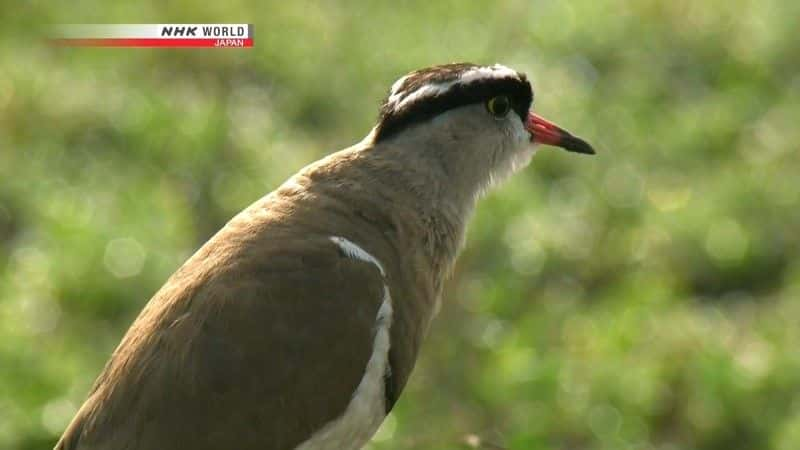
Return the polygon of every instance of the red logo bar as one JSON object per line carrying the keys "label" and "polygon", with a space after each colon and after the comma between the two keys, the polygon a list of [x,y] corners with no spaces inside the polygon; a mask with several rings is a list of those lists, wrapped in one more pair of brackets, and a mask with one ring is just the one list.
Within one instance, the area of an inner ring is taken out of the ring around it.
{"label": "red logo bar", "polygon": [[195,39],[147,38],[56,38],[49,41],[56,46],[73,47],[114,47],[147,48],[249,48],[253,47],[253,38],[199,38]]}

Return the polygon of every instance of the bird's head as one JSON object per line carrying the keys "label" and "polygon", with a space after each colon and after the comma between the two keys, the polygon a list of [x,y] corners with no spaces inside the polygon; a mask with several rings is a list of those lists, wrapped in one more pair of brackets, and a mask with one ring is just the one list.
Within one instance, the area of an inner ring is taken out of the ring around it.
{"label": "bird's head", "polygon": [[381,107],[378,123],[371,134],[374,144],[387,143],[387,147],[401,148],[405,152],[417,152],[434,159],[452,176],[460,176],[467,184],[476,183],[480,189],[526,165],[535,151],[536,143],[559,147],[572,152],[594,154],[594,150],[588,143],[538,115],[532,111],[534,93],[525,75],[502,65],[483,66],[469,63],[454,63],[425,68],[409,73],[395,82]]}

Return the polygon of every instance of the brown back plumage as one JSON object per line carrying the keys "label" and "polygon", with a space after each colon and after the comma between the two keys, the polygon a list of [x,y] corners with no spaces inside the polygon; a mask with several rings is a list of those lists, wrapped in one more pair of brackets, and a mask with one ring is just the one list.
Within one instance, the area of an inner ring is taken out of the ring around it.
{"label": "brown back plumage", "polygon": [[415,251],[420,241],[427,241],[426,221],[400,191],[376,190],[368,184],[383,162],[364,148],[344,151],[306,169],[295,181],[255,203],[232,220],[173,275],[142,311],[96,382],[89,397],[56,447],[60,450],[185,448],[224,449],[234,433],[238,449],[287,449],[296,446],[316,430],[342,412],[361,377],[370,354],[374,321],[382,294],[383,280],[374,265],[343,256],[328,238],[337,234],[359,242],[385,264],[396,308],[392,336],[390,394],[399,395],[408,379],[427,324],[418,319],[429,316],[441,284],[434,277],[429,255]]}

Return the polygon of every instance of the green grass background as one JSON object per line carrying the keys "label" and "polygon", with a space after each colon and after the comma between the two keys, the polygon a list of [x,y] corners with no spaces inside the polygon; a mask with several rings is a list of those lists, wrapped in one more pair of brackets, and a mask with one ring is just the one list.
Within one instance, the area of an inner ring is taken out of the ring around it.
{"label": "green grass background", "polygon": [[[537,111],[593,142],[600,155],[592,158],[543,149],[529,168],[483,201],[469,230],[468,242],[409,386],[369,449],[730,450],[800,450],[800,102],[800,2],[773,0],[417,2],[132,2],[126,5],[90,0],[71,2],[0,2],[0,449],[49,449],[83,400],[94,378],[136,314],[169,274],[231,216],[309,162],[358,140],[371,129],[381,100],[394,79],[417,67],[455,61],[500,62],[526,72],[535,84]],[[256,48],[240,50],[53,49],[40,42],[48,23],[167,23],[171,22],[254,22]]]}

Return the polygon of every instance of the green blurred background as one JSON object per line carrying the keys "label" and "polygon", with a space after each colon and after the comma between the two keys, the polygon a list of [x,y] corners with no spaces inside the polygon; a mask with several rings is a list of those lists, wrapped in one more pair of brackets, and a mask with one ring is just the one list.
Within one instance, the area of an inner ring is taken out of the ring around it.
{"label": "green blurred background", "polygon": [[[468,242],[409,386],[370,449],[544,449],[565,450],[800,449],[800,159],[797,154],[800,135],[800,2],[774,0],[662,1],[358,2],[136,2],[125,6],[91,0],[72,2],[1,2],[0,48],[0,449],[49,449],[84,398],[94,378],[138,311],[174,269],[229,218],[310,161],[358,141],[373,125],[379,103],[394,80],[414,68],[453,61],[500,62],[528,73],[537,91],[537,110],[592,142],[600,153],[594,159],[551,150],[539,152],[532,166],[483,201],[470,228]],[[255,23],[256,48],[241,50],[53,49],[38,41],[48,23],[246,22]]]}

